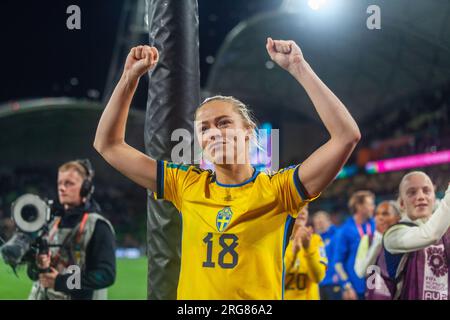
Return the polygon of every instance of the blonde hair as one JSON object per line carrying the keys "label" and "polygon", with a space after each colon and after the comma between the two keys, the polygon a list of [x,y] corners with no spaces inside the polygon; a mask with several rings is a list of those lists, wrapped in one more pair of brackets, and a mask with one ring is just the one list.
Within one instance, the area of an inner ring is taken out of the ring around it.
{"label": "blonde hair", "polygon": [[200,104],[195,113],[195,119],[197,116],[198,110],[206,104],[215,101],[219,101],[228,103],[233,106],[234,110],[239,114],[247,127],[251,128],[253,133],[251,138],[251,142],[255,145],[257,149],[261,150],[263,149],[258,142],[257,126],[257,122],[250,108],[245,104],[241,101],[232,96],[217,95],[207,98]]}
{"label": "blonde hair", "polygon": [[248,106],[239,100],[232,96],[228,96],[216,95],[217,96],[210,97],[205,99],[196,110],[195,115],[196,116],[199,109],[206,104],[210,102],[217,101],[226,102],[232,105],[237,113],[239,113],[242,119],[249,128],[256,129],[257,127],[256,122],[252,112]]}
{"label": "blonde hair", "polygon": [[87,172],[85,167],[77,161],[70,161],[61,165],[58,169],[59,172],[65,172],[63,171],[73,170],[77,172],[83,179],[84,180],[88,179],[89,175],[89,173]]}
{"label": "blonde hair", "polygon": [[348,206],[352,214],[356,212],[356,205],[360,205],[364,203],[365,199],[369,197],[370,198],[374,200],[375,199],[375,195],[371,191],[365,190],[361,190],[352,194],[348,203]]}
{"label": "blonde hair", "polygon": [[431,180],[431,179],[425,172],[421,171],[413,171],[404,175],[399,185],[399,198],[401,198],[401,191],[403,186],[410,177],[414,175],[421,175],[425,177],[425,178],[429,180],[434,190],[434,186]]}

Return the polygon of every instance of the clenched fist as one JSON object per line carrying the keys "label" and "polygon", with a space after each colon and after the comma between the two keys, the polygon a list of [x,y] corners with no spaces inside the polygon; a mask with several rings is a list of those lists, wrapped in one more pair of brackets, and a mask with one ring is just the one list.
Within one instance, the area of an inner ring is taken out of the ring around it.
{"label": "clenched fist", "polygon": [[134,79],[138,79],[147,72],[154,67],[157,63],[159,58],[159,54],[157,48],[144,45],[146,46],[141,46],[133,47],[127,57],[124,69],[124,73],[128,74],[130,78]]}
{"label": "clenched fist", "polygon": [[294,41],[274,40],[271,37],[267,38],[266,48],[269,55],[271,59],[284,69],[292,73],[294,72],[296,67],[298,67],[304,60],[303,54],[301,50],[298,46]]}

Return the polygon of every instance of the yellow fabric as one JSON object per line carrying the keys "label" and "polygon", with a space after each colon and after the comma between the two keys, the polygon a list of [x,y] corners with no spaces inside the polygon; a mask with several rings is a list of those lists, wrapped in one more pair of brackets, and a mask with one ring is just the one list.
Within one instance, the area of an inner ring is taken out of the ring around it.
{"label": "yellow fabric", "polygon": [[368,235],[364,235],[361,239],[358,247],[356,256],[356,260],[360,260],[358,259],[364,260],[367,256],[369,250],[370,244],[370,240]]}
{"label": "yellow fabric", "polygon": [[311,240],[309,248],[306,250],[302,248],[294,255],[292,247],[292,241],[290,241],[285,254],[286,277],[285,280],[285,300],[320,300],[319,284],[325,276],[328,262],[325,251],[325,247],[322,239],[318,234],[313,234]]}
{"label": "yellow fabric", "polygon": [[283,290],[282,286],[283,268],[283,247],[286,243],[287,226],[296,216],[299,209],[311,200],[302,200],[294,180],[295,167],[291,167],[272,175],[265,173],[256,173],[248,182],[238,186],[223,186],[216,182],[212,172],[201,170],[193,166],[176,165],[168,162],[158,162],[158,190],[156,196],[172,202],[181,213],[182,221],[182,235],[181,268],[177,295],[177,299],[281,299]]}

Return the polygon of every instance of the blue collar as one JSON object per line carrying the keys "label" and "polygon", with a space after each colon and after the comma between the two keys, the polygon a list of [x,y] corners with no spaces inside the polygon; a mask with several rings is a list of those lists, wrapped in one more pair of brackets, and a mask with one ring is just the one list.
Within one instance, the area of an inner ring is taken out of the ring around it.
{"label": "blue collar", "polygon": [[261,171],[256,170],[255,166],[254,168],[253,166],[254,170],[253,174],[251,178],[241,183],[237,184],[223,184],[216,180],[215,178],[215,181],[218,186],[230,188],[231,187],[239,187],[254,181],[260,172]]}

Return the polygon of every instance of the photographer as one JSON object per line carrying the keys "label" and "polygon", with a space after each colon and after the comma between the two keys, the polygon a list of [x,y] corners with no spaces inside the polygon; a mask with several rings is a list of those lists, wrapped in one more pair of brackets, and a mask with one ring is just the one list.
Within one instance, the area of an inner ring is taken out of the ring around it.
{"label": "photographer", "polygon": [[[115,240],[113,228],[109,221],[99,214],[99,206],[91,197],[93,190],[92,179],[94,173],[88,160],[69,161],[58,168],[58,198],[62,207],[59,216],[51,223],[48,236],[49,253],[37,255],[36,263],[29,263],[27,272],[30,278],[35,281],[29,297],[30,300],[95,299],[106,299],[106,288],[112,285],[115,279]],[[78,266],[80,271],[80,287],[74,289],[69,280],[75,276],[66,271],[69,266]]]}

